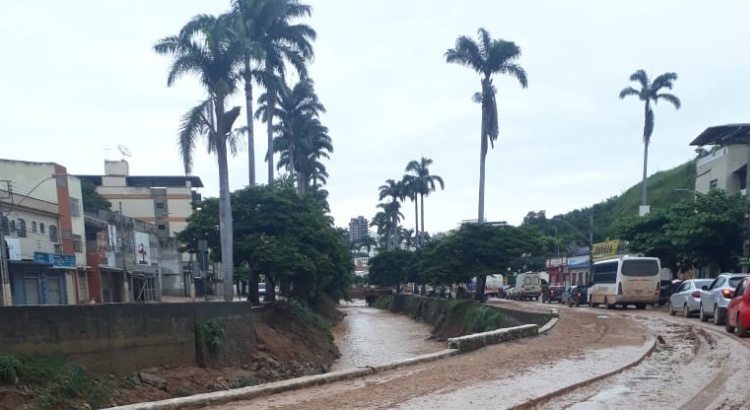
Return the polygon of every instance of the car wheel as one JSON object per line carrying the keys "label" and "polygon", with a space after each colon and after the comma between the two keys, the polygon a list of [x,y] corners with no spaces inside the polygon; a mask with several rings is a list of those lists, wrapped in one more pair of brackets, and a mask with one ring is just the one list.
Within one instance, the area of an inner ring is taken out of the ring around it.
{"label": "car wheel", "polygon": [[617,306],[614,304],[609,304],[609,302],[607,298],[605,296],[604,302],[604,306],[605,304],[606,309],[611,310],[615,308]]}
{"label": "car wheel", "polygon": [[737,316],[737,320],[736,324],[737,324],[736,330],[739,337],[744,338],[748,336],[748,329],[747,327],[743,325],[742,320],[739,314]]}
{"label": "car wheel", "polygon": [[689,308],[687,304],[686,303],[683,307],[683,315],[686,319],[687,318],[691,317],[691,314]]}
{"label": "car wheel", "polygon": [[724,318],[721,317],[720,312],[718,306],[714,306],[713,315],[713,323],[716,325],[723,325],[725,322]]}
{"label": "car wheel", "polygon": [[674,316],[676,313],[671,302],[668,302],[667,306],[669,315],[672,316]]}
{"label": "car wheel", "polygon": [[726,332],[731,333],[733,333],[735,331],[735,327],[734,326],[730,326],[729,322],[727,321],[726,325],[725,323],[725,328]]}
{"label": "car wheel", "polygon": [[[639,310],[645,310],[647,305],[643,303],[637,303],[639,304],[635,304],[635,308]],[[627,305],[623,305],[623,309],[627,308]]]}
{"label": "car wheel", "polygon": [[705,313],[703,307],[701,303],[699,310],[699,320],[702,322],[707,322],[709,318]]}

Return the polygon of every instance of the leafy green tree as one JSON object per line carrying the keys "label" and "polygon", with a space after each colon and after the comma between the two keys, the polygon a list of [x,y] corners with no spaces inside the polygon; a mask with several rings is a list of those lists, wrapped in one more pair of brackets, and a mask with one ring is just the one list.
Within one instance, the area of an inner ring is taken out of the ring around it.
{"label": "leafy green tree", "polygon": [[543,245],[540,236],[532,230],[514,227],[509,225],[497,226],[478,224],[463,224],[458,231],[443,238],[432,242],[423,247],[418,267],[429,283],[440,285],[469,282],[473,277],[477,277],[476,299],[483,302],[486,276],[505,272],[518,260],[519,256],[525,253],[539,254]]}
{"label": "leafy green tree", "polygon": [[[424,197],[435,191],[438,183],[441,190],[444,189],[444,181],[439,175],[430,175],[429,167],[433,162],[433,160],[428,158],[423,157],[418,161],[415,160],[408,163],[406,171],[412,173],[411,177],[413,188],[420,197],[421,201],[421,235],[419,235],[420,239],[424,236]],[[419,243],[421,247],[421,240]]]}
{"label": "leafy green tree", "polygon": [[369,280],[371,284],[381,286],[394,287],[399,294],[403,284],[412,281],[416,274],[417,255],[413,252],[400,249],[395,249],[382,252],[369,259]]}
{"label": "leafy green tree", "polygon": [[186,174],[191,172],[193,163],[193,153],[197,140],[203,136],[207,142],[209,152],[217,155],[219,171],[219,221],[221,238],[223,279],[224,283],[224,300],[229,301],[234,299],[233,282],[233,271],[234,263],[232,249],[233,240],[232,215],[228,171],[228,150],[234,148],[232,127],[240,112],[240,107],[235,107],[227,112],[225,108],[226,99],[237,90],[235,67],[241,54],[237,45],[229,41],[229,25],[226,17],[219,17],[208,15],[199,15],[184,26],[178,35],[166,37],[158,41],[154,48],[156,53],[173,57],[167,80],[168,87],[173,85],[175,81],[183,75],[192,74],[197,76],[209,97],[191,110],[183,117],[179,134],[179,148]]}
{"label": "leafy green tree", "polygon": [[715,269],[730,271],[737,268],[738,257],[742,252],[744,207],[743,197],[735,196],[728,196],[721,190],[713,190],[707,194],[699,194],[694,199],[685,199],[667,208],[658,209],[641,218],[634,216],[622,218],[615,225],[616,232],[627,241],[631,251],[659,257],[665,267],[675,269],[679,266],[709,266]]}
{"label": "leafy green tree", "polygon": [[498,116],[496,98],[496,89],[493,84],[492,75],[497,74],[506,74],[515,77],[520,83],[523,88],[527,88],[527,76],[525,70],[516,63],[521,54],[521,50],[515,43],[491,38],[490,33],[481,27],[478,31],[478,42],[466,36],[461,36],[456,40],[455,47],[445,53],[446,62],[460,64],[470,68],[481,76],[481,92],[474,94],[474,101],[480,103],[482,108],[481,127],[480,175],[479,188],[478,223],[484,223],[485,169],[485,161],[489,145],[493,146],[499,134]]}
{"label": "leafy green tree", "polygon": [[95,184],[85,179],[81,179],[82,201],[83,208],[85,212],[98,212],[99,210],[110,211],[111,206],[111,202],[107,200],[97,192]]}
{"label": "leafy green tree", "polygon": [[670,72],[659,75],[650,83],[647,73],[643,70],[638,70],[629,77],[630,81],[636,81],[640,85],[640,89],[636,89],[632,87],[627,87],[621,90],[618,97],[622,99],[627,96],[634,95],[644,102],[644,127],[643,136],[644,150],[643,173],[641,191],[641,206],[647,206],[647,171],[648,149],[654,126],[654,115],[651,106],[652,100],[655,106],[660,99],[670,103],[678,110],[681,105],[679,98],[672,94],[663,92],[663,89],[672,89],[673,83],[677,78],[677,74]]}

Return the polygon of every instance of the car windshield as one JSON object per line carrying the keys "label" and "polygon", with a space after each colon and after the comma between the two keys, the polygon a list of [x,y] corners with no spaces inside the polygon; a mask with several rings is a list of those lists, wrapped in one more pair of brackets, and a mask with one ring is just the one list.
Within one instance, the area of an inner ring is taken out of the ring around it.
{"label": "car windshield", "polygon": [[740,277],[735,277],[729,278],[728,282],[728,286],[733,287],[731,288],[736,288],[739,283],[746,277],[744,276],[738,276]]}
{"label": "car windshield", "polygon": [[711,279],[699,279],[694,281],[696,289],[700,289],[704,286],[711,286],[709,285],[713,282],[712,281]]}

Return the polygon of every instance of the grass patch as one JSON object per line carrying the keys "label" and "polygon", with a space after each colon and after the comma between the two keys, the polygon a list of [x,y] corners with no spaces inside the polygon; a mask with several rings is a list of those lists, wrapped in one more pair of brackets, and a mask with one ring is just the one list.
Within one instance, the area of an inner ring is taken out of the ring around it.
{"label": "grass patch", "polygon": [[292,299],[285,304],[288,306],[289,312],[293,318],[304,323],[312,326],[322,331],[332,340],[333,340],[330,323],[325,320],[308,307],[304,305],[296,300]]}
{"label": "grass patch", "polygon": [[3,383],[16,383],[28,387],[34,400],[24,408],[31,410],[92,408],[96,409],[110,406],[113,387],[106,381],[88,375],[80,364],[62,357],[51,356],[25,357],[4,356],[0,358],[0,377]]}
{"label": "grass patch", "polygon": [[502,312],[475,301],[464,300],[450,301],[446,313],[446,320],[450,323],[460,324],[464,327],[460,333],[465,334],[480,333],[486,331],[495,330],[504,327],[506,321],[506,317]]}
{"label": "grass patch", "polygon": [[217,355],[224,347],[226,343],[226,338],[224,325],[216,319],[196,323],[196,344],[199,349],[205,348],[213,355]]}

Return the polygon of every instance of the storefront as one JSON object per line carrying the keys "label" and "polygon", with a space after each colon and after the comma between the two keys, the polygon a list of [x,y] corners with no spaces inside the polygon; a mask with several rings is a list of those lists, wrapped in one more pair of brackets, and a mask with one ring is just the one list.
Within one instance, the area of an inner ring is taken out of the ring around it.
{"label": "storefront", "polygon": [[580,255],[578,256],[574,256],[568,257],[567,266],[570,279],[570,286],[587,285],[590,280],[590,255]]}
{"label": "storefront", "polygon": [[66,280],[65,276],[66,270],[53,267],[47,264],[34,261],[24,261],[10,260],[8,264],[10,276],[13,305],[59,305],[68,303]]}
{"label": "storefront", "polygon": [[569,283],[567,275],[567,257],[558,257],[554,258],[547,259],[545,264],[547,272],[549,276],[550,286],[565,286]]}

